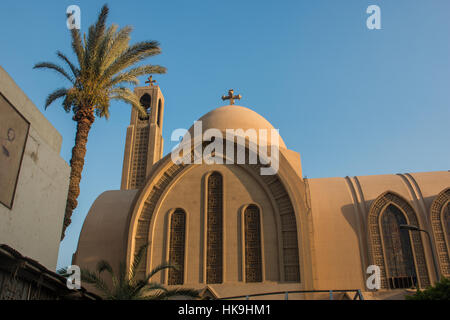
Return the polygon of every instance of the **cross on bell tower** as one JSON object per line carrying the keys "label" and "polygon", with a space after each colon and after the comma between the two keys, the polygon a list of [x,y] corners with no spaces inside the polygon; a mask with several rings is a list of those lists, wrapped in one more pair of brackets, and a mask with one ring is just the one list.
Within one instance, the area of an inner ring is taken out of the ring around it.
{"label": "cross on bell tower", "polygon": [[233,105],[234,103],[234,99],[238,99],[239,100],[243,97],[239,94],[237,95],[233,95],[234,91],[235,90],[231,89],[228,92],[228,96],[222,96],[222,100],[224,101],[226,100],[230,100],[230,105]]}
{"label": "cross on bell tower", "polygon": [[152,80],[152,75],[149,76],[147,81],[144,82],[149,84],[149,86],[153,86],[153,84],[157,82],[156,80]]}

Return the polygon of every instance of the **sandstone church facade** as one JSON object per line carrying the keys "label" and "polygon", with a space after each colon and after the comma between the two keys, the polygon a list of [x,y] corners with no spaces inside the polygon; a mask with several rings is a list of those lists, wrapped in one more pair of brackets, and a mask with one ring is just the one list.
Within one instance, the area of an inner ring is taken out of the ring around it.
{"label": "sandstone church facade", "polygon": [[[142,121],[133,109],[127,132],[121,189],[103,192],[94,202],[85,220],[72,264],[93,269],[100,259],[108,260],[116,269],[123,260],[129,265],[138,249],[145,244],[149,245],[139,271],[141,277],[161,263],[168,262],[179,267],[161,273],[154,279],[166,285],[202,289],[219,298],[278,291],[360,289],[369,295],[366,283],[368,265],[378,265],[381,272],[381,292],[389,293],[413,286],[425,287],[435,282],[439,275],[450,276],[450,171],[336,178],[307,179],[302,177],[300,154],[288,148],[279,136],[279,169],[276,175],[261,175],[260,170],[265,164],[178,164],[173,162],[170,154],[163,156],[162,130],[164,110],[164,98],[159,87],[151,86],[134,88],[150,117]],[[251,109],[234,105],[214,109],[200,118],[204,131],[214,127],[224,132],[228,129],[274,129],[269,122]],[[402,224],[414,225],[430,233],[431,242],[425,232],[403,230],[398,227]]]}

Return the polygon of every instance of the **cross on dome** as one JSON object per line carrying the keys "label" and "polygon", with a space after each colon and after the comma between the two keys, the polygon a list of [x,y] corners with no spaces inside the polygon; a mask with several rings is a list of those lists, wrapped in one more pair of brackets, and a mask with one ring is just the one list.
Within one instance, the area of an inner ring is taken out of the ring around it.
{"label": "cross on dome", "polygon": [[239,100],[243,97],[239,94],[237,95],[233,95],[234,91],[235,90],[231,89],[228,92],[228,96],[222,96],[222,100],[224,101],[226,100],[230,100],[230,105],[233,105],[234,103],[234,99],[238,99]]}

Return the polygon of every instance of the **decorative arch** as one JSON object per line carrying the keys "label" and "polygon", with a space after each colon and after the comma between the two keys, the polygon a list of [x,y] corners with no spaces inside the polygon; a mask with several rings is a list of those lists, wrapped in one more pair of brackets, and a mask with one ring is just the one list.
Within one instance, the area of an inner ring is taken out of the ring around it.
{"label": "decorative arch", "polygon": [[[256,164],[250,164],[240,165],[255,177],[257,176],[261,183],[267,191],[269,196],[272,200],[279,224],[278,228],[280,233],[279,243],[280,253],[280,280],[288,282],[301,282],[300,272],[299,249],[297,233],[298,229],[297,221],[295,211],[289,195],[280,178],[278,175],[260,175],[260,170],[264,165],[260,163]],[[163,164],[159,165],[159,172],[150,174],[154,176],[148,186],[143,188],[142,192],[149,192],[144,199],[140,200],[136,206],[130,222],[129,245],[128,260],[130,260],[141,246],[149,242],[150,226],[154,212],[159,201],[169,185],[183,172],[188,169],[191,165],[173,163],[168,155],[165,160],[161,160]],[[144,278],[147,265],[143,262],[138,270],[138,277]],[[150,249],[149,247],[142,260],[146,261]],[[194,159],[195,146],[192,146],[191,159]],[[151,190],[146,191],[147,187]]]}
{"label": "decorative arch", "polygon": [[207,190],[206,235],[206,281],[208,284],[223,283],[223,178],[221,173],[215,171],[207,176]]}
{"label": "decorative arch", "polygon": [[186,245],[185,243],[186,235],[186,213],[182,208],[177,208],[170,216],[170,224],[169,231],[170,229],[169,252],[169,264],[177,267],[176,269],[170,268],[168,274],[168,285],[182,285],[184,282],[185,249]]}
{"label": "decorative arch", "polygon": [[[165,169],[163,174],[159,177],[155,181],[148,196],[147,196],[137,217],[134,226],[132,220],[131,230],[135,230],[130,234],[132,237],[129,258],[134,256],[141,246],[146,245],[149,241],[149,235],[150,225],[155,208],[160,198],[164,191],[169,185],[171,182],[186,166],[182,164],[175,164],[171,162],[171,165]],[[137,271],[137,276],[142,279],[145,277],[147,264],[145,263],[141,263]],[[142,260],[147,261],[148,252],[150,249],[149,247],[143,256]]]}
{"label": "decorative arch", "polygon": [[[389,272],[386,261],[386,252],[383,241],[382,233],[381,216],[391,204],[400,210],[406,219],[407,224],[409,224],[421,227],[416,214],[414,210],[406,200],[394,192],[388,191],[378,197],[372,204],[369,212],[368,221],[369,252],[371,257],[372,264],[379,266],[381,273],[381,287],[385,289],[389,289],[389,284],[388,280]],[[422,240],[419,232],[410,232],[410,242],[419,286],[424,287],[430,285],[430,281],[428,272]]]}
{"label": "decorative arch", "polygon": [[258,206],[254,204],[246,206],[243,213],[244,237],[244,242],[245,282],[263,282],[263,273],[262,269],[263,261],[262,261],[261,216],[260,210]]}
{"label": "decorative arch", "polygon": [[440,272],[446,277],[450,277],[450,228],[450,188],[448,188],[441,192],[432,203],[430,212],[432,228],[440,267]]}

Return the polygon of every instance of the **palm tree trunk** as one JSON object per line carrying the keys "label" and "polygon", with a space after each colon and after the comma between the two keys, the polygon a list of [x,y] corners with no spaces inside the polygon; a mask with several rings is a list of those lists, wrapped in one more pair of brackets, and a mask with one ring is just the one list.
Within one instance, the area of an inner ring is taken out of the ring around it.
{"label": "palm tree trunk", "polygon": [[84,165],[84,160],[86,153],[86,148],[89,132],[95,119],[93,109],[89,107],[90,108],[81,108],[72,119],[77,122],[77,129],[76,133],[75,144],[72,150],[72,157],[70,163],[71,168],[69,186],[66,207],[61,240],[64,239],[66,228],[70,225],[72,213],[78,204],[77,199],[80,193],[80,187],[81,175]]}

